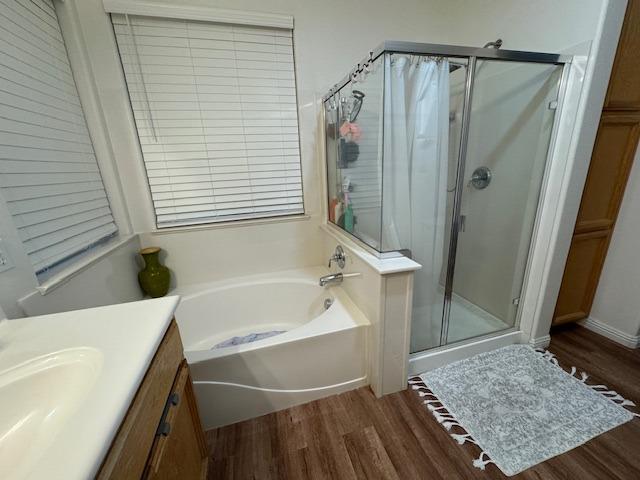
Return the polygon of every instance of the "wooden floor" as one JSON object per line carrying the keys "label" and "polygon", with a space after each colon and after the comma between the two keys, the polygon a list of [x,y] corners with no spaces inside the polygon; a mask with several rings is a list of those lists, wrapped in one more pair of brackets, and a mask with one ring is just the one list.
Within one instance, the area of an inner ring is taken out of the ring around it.
{"label": "wooden floor", "polygon": [[[507,478],[491,463],[482,471],[473,467],[472,462],[480,450],[472,444],[458,445],[423,406],[413,391],[408,390],[377,399],[367,387],[207,432],[211,456],[209,478],[214,479],[442,479]],[[517,479],[640,479],[640,419],[635,419],[575,449],[538,465],[512,478]],[[572,326],[553,333],[550,349],[564,366],[574,366],[589,373],[592,381],[605,384],[630,399],[640,402],[640,351],[622,347],[581,327]]]}

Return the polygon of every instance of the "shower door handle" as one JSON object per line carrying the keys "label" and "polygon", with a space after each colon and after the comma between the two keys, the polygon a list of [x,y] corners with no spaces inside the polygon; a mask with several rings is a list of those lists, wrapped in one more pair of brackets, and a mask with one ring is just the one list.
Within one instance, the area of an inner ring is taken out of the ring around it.
{"label": "shower door handle", "polygon": [[466,215],[460,215],[459,218],[458,227],[458,231],[463,233],[465,232],[466,224]]}

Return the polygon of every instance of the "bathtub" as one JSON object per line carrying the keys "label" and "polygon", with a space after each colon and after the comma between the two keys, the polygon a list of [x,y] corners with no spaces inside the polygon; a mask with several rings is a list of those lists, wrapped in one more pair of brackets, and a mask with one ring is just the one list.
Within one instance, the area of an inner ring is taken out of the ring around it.
{"label": "bathtub", "polygon": [[[369,322],[339,286],[318,287],[318,277],[328,273],[325,268],[310,268],[265,275],[246,276],[208,284],[192,285],[176,290],[182,297],[176,316],[194,383],[194,387],[204,428],[208,429],[244,420],[359,387],[367,384],[367,343]],[[283,330],[287,332],[253,342],[220,348],[213,348],[228,339],[254,333]]]}

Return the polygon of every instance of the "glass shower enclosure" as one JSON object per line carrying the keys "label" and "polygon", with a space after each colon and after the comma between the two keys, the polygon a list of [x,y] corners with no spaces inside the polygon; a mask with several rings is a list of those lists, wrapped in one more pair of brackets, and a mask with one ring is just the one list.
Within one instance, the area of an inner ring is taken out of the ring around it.
{"label": "glass shower enclosure", "polygon": [[414,275],[411,344],[412,353],[503,331],[515,327],[546,168],[569,57],[553,54],[401,42],[384,42],[323,97],[326,147],[328,221],[347,232],[379,256],[407,255],[423,266]]}

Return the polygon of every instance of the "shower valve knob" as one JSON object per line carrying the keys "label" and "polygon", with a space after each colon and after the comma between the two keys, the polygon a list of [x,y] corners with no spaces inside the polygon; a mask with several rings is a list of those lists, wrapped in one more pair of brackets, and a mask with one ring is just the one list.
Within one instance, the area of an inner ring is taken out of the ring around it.
{"label": "shower valve knob", "polygon": [[488,167],[482,166],[475,169],[470,180],[469,185],[470,185],[479,190],[486,188],[490,184],[492,177],[492,172]]}
{"label": "shower valve knob", "polygon": [[332,263],[335,261],[342,270],[346,264],[346,255],[342,247],[339,245],[337,245],[333,255],[329,259],[328,267],[331,268]]}

